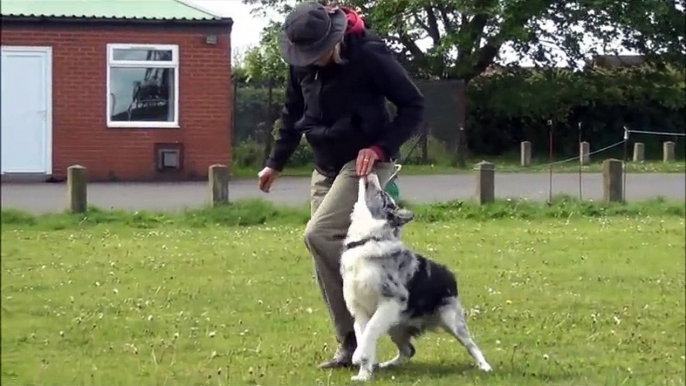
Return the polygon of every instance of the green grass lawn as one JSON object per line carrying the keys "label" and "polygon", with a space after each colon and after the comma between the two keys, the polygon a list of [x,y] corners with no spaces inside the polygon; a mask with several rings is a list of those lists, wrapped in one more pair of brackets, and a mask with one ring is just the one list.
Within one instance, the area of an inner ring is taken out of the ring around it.
{"label": "green grass lawn", "polygon": [[[353,370],[319,371],[314,365],[332,355],[335,343],[328,315],[313,278],[313,267],[302,241],[302,225],[219,226],[163,222],[147,228],[113,222],[48,231],[37,224],[20,225],[2,222],[2,385],[347,385]],[[682,215],[570,217],[558,218],[438,221],[412,223],[406,231],[406,242],[456,270],[471,331],[494,369],[492,374],[479,373],[466,351],[446,334],[429,334],[416,343],[418,354],[404,369],[378,371],[374,385],[683,385],[685,380],[684,220]],[[395,353],[388,338],[383,338],[378,359],[388,359]]]}
{"label": "green grass lawn", "polygon": [[[482,160],[470,160],[465,168],[461,168],[442,165],[404,165],[401,174],[406,175],[456,174],[473,172],[475,164]],[[628,162],[627,173],[684,173],[686,169],[686,161],[681,161],[670,163],[664,163],[660,161],[648,161],[641,163]],[[551,170],[546,160],[540,160],[529,167],[523,168],[517,161],[502,158],[490,159],[485,160],[495,163],[497,172],[518,173],[547,173]],[[562,164],[553,165],[553,173],[579,173],[579,162],[570,162]],[[242,167],[234,165],[233,176],[241,178],[256,178],[259,169]],[[288,167],[283,171],[283,176],[311,176],[312,168],[308,167]],[[596,173],[602,171],[602,162],[594,162],[581,168],[582,173]]]}

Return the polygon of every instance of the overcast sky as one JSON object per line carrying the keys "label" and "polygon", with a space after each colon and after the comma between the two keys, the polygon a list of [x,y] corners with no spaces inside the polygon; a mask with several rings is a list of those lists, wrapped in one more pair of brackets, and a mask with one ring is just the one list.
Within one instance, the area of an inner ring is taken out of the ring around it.
{"label": "overcast sky", "polygon": [[234,22],[231,39],[232,39],[232,47],[241,51],[250,46],[258,43],[260,38],[260,34],[266,23],[265,21],[254,17],[250,14],[251,7],[246,5],[240,0],[185,0],[198,5],[212,12],[225,16],[231,17]]}

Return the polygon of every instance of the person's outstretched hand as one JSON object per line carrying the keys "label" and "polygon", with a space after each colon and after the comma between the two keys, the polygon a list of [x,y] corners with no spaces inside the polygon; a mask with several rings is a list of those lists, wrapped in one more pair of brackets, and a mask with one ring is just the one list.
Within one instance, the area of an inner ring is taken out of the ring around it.
{"label": "person's outstretched hand", "polygon": [[358,156],[356,162],[356,172],[359,177],[366,176],[372,171],[374,164],[379,158],[376,152],[370,148],[366,148],[359,151]]}
{"label": "person's outstretched hand", "polygon": [[278,171],[269,167],[265,167],[263,170],[258,173],[259,183],[259,189],[266,193],[270,191],[271,186],[275,179],[278,177],[279,173]]}

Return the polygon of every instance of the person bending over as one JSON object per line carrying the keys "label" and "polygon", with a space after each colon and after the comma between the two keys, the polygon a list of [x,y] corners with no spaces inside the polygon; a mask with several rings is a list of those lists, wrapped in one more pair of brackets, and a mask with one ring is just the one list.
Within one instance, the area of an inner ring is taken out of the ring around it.
{"label": "person bending over", "polygon": [[[289,66],[285,102],[281,117],[282,123],[272,152],[259,176],[259,188],[267,193],[304,135],[314,152],[314,169],[311,180],[311,217],[304,232],[305,243],[314,260],[316,279],[329,310],[339,344],[333,359],[320,364],[320,368],[349,367],[356,344],[352,318],[345,305],[339,263],[343,241],[350,223],[350,216],[357,194],[359,177],[375,172],[384,185],[394,173],[394,160],[398,155],[400,146],[410,138],[423,120],[424,97],[382,40],[367,29],[362,18],[351,9],[306,2],[298,5],[286,18],[279,43],[281,54]],[[386,106],[386,98],[397,107],[397,114],[392,120]]]}

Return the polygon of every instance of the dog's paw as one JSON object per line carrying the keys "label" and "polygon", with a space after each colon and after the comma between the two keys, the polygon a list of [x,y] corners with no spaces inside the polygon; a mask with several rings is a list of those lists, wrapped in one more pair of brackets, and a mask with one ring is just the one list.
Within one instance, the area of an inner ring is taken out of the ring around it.
{"label": "dog's paw", "polygon": [[489,363],[484,361],[484,362],[479,363],[478,366],[479,369],[485,372],[492,372],[492,368]]}
{"label": "dog's paw", "polygon": [[372,372],[367,372],[361,371],[358,374],[351,377],[351,381],[360,382],[366,382],[372,379]]}

